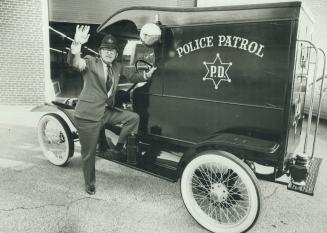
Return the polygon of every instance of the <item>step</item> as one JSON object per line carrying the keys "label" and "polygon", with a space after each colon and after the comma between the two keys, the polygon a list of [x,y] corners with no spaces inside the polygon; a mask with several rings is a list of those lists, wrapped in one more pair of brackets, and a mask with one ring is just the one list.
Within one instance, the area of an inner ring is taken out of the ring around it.
{"label": "step", "polygon": [[292,184],[292,182],[289,183],[287,187],[287,189],[305,194],[313,196],[319,170],[322,159],[320,158],[314,158],[309,162],[308,175],[304,186],[300,186]]}

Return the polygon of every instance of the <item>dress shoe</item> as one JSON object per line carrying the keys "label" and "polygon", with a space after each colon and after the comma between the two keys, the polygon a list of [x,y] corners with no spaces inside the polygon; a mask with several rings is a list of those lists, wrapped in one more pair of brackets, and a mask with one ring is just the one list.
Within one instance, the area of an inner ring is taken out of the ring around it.
{"label": "dress shoe", "polygon": [[96,189],[94,185],[91,185],[86,187],[86,192],[90,195],[94,195],[96,193]]}

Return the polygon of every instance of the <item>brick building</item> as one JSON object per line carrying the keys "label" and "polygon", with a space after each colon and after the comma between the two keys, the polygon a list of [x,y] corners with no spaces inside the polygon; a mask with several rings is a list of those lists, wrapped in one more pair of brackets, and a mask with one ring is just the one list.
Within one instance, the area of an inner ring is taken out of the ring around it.
{"label": "brick building", "polygon": [[11,0],[0,0],[0,7],[0,83],[0,104],[13,105],[31,105],[43,102],[45,97],[45,60],[44,56],[45,52],[43,39],[44,39],[42,18],[43,18],[42,4],[41,0],[23,0],[19,1]]}
{"label": "brick building", "polygon": [[[22,0],[18,1],[12,0],[0,0],[0,55],[2,59],[0,61],[0,105],[35,105],[41,103],[55,95],[50,77],[50,65],[48,20],[53,23],[73,23],[100,24],[111,14],[119,9],[131,6],[137,6],[144,5],[151,6],[192,7],[201,2],[210,2],[215,5],[230,4],[232,1],[214,0],[174,0],[156,1],[144,0],[140,1],[132,0],[123,0],[119,1],[105,0],[100,0],[92,1],[92,5],[89,0]],[[321,48],[327,49],[327,41],[325,40],[327,33],[327,16],[325,13],[327,9],[327,5],[324,0],[304,0],[308,7],[314,14],[316,21],[315,36],[315,40]],[[258,3],[284,1],[286,0],[256,0]],[[246,4],[254,1],[236,0],[232,2]]]}

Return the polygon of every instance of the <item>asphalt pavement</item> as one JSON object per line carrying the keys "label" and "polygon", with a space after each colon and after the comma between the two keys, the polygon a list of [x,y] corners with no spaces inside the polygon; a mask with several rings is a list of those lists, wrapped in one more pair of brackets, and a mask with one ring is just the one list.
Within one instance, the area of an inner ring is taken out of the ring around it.
{"label": "asphalt pavement", "polygon": [[[67,167],[58,167],[49,163],[43,155],[37,141],[36,126],[40,113],[29,113],[30,107],[18,107],[0,106],[0,233],[7,233],[110,233],[158,233],[194,233],[208,232],[193,220],[185,208],[181,197],[179,183],[172,183],[119,165],[99,158],[96,162],[97,194],[91,197],[84,192],[79,145],[75,143],[76,150],[73,158]],[[323,159],[320,169],[314,197],[287,190],[286,186],[261,180],[259,181],[264,203],[259,219],[255,225],[249,232],[254,233],[327,233],[327,227],[327,121],[322,121],[321,128],[318,134],[316,156]]]}

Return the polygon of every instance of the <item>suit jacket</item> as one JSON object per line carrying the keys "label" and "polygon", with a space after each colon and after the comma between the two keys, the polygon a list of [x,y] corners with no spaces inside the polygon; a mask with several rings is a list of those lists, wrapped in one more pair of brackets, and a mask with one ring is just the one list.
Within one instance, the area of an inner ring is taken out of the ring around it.
{"label": "suit jacket", "polygon": [[[74,116],[84,119],[95,121],[99,121],[103,117],[105,110],[106,104],[107,106],[109,102],[109,106],[113,107],[115,95],[119,81],[121,75],[123,75],[131,82],[144,82],[145,80],[142,73],[138,72],[128,72],[124,70],[122,64],[118,62],[113,62],[112,67],[113,74],[114,78],[114,82],[113,91],[110,99],[108,99],[103,64],[101,58],[89,56],[85,56],[84,59],[86,63],[86,68],[81,71],[84,81],[84,85],[80,95],[79,100],[76,106]],[[72,57],[75,55],[70,54],[68,57],[68,63],[73,66]]]}

